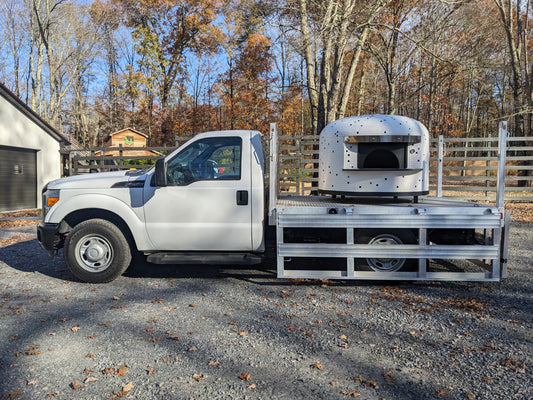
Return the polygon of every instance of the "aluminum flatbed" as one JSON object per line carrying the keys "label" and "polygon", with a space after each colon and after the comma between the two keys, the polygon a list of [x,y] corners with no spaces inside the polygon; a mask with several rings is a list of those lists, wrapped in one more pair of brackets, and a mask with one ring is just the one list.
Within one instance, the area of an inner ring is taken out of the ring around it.
{"label": "aluminum flatbed", "polygon": [[[419,197],[415,203],[412,197],[385,198],[278,195],[272,175],[276,176],[276,157],[271,157],[271,199],[275,199],[270,205],[270,224],[276,226],[277,242],[277,276],[283,278],[399,280],[499,281],[507,276],[507,241],[510,218],[503,208],[503,179],[495,206],[440,197]],[[392,232],[392,238],[398,232],[408,231],[416,239],[409,243],[396,244],[392,241],[383,241],[385,245],[360,243],[361,232]],[[432,241],[434,232],[453,236],[468,232],[474,234],[468,244],[446,244],[446,240]],[[387,265],[392,259],[407,263],[401,270],[391,271],[368,268],[368,265]],[[278,154],[274,147],[270,154]],[[505,137],[506,132],[499,134]]]}

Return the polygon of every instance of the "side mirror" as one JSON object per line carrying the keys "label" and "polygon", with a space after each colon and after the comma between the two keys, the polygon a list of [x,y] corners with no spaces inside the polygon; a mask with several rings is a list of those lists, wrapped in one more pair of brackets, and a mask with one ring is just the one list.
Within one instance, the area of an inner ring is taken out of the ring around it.
{"label": "side mirror", "polygon": [[155,179],[155,186],[160,187],[162,187],[167,186],[166,165],[165,160],[164,158],[160,158],[156,160],[155,169],[155,175],[154,173]]}

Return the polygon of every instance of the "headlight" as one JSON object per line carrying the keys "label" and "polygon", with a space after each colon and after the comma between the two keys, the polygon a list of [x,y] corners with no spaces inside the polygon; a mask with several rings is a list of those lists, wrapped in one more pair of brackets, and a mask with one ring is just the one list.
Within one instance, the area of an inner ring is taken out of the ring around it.
{"label": "headlight", "polygon": [[43,202],[42,206],[43,210],[43,220],[44,220],[47,214],[52,207],[59,201],[60,197],[60,191],[58,190],[44,190],[43,193]]}

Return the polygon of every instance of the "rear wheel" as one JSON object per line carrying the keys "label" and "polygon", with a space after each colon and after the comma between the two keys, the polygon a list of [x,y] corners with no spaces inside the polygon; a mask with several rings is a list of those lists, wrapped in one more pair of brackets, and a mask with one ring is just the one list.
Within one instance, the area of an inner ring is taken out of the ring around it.
{"label": "rear wheel", "polygon": [[360,244],[369,244],[384,247],[381,249],[377,248],[375,253],[383,253],[382,257],[359,259],[357,261],[357,267],[361,270],[384,272],[393,272],[401,270],[410,270],[416,267],[416,260],[394,257],[387,257],[386,245],[409,244],[416,244],[416,237],[411,231],[395,229],[388,230],[374,229],[363,229],[357,231],[355,237],[355,243]]}
{"label": "rear wheel", "polygon": [[117,226],[107,220],[99,219],[91,219],[76,225],[66,238],[64,254],[65,262],[74,276],[83,281],[91,283],[103,283],[112,281],[122,274],[128,267],[132,258],[130,246],[126,238]]}

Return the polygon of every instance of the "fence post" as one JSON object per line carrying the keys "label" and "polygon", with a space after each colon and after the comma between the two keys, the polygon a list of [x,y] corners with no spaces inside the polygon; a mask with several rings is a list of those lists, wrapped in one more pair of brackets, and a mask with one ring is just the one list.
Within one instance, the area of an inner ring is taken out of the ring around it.
{"label": "fence post", "polygon": [[507,140],[508,133],[507,128],[507,121],[501,121],[499,125],[499,142],[498,159],[497,180],[496,205],[498,208],[503,210],[504,205],[505,193],[505,174],[506,162]]}
{"label": "fence post", "polygon": [[68,176],[72,176],[74,174],[73,171],[74,166],[73,163],[73,152],[71,151],[69,151],[68,168]]}
{"label": "fence post", "polygon": [[[91,160],[89,162],[89,172],[97,172],[98,164],[99,163],[95,160],[94,159],[95,155],[95,151],[93,150],[91,150],[90,153]],[[92,170],[91,166],[95,166],[96,164],[96,169],[94,170]]]}
{"label": "fence post", "polygon": [[120,142],[119,147],[119,169],[122,170],[123,168],[123,152],[122,145]]}
{"label": "fence post", "polygon": [[438,144],[437,167],[437,197],[442,197],[442,184],[443,166],[444,148],[444,144],[443,135],[439,135],[438,138]]}
{"label": "fence post", "polygon": [[486,165],[487,169],[485,174],[487,178],[485,182],[486,191],[485,192],[485,196],[488,200],[489,199],[490,193],[490,183],[491,171],[490,169],[491,163],[490,159],[492,155],[492,153],[491,149],[492,145],[491,134],[488,134],[488,139],[487,146],[490,150],[487,150],[487,156]]}
{"label": "fence post", "polygon": [[270,123],[270,154],[269,161],[270,159],[269,182],[269,225],[276,225],[276,217],[274,214],[278,192],[279,177],[278,176],[278,138],[277,123]]}

